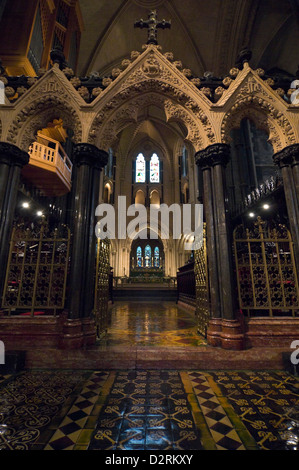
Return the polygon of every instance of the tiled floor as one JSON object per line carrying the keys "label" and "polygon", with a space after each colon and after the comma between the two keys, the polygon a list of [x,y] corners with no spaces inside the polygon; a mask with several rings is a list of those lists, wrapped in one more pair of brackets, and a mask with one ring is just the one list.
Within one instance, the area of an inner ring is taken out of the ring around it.
{"label": "tiled floor", "polygon": [[93,354],[108,355],[113,351],[125,355],[138,347],[141,353],[154,351],[154,358],[159,358],[159,367],[130,367],[88,370],[78,367],[74,370],[48,367],[32,368],[13,375],[0,376],[0,449],[11,450],[147,450],[189,451],[210,450],[278,450],[299,449],[299,379],[285,371],[211,370],[184,369],[178,361],[177,370],[166,366],[168,358],[180,349],[186,359],[195,351],[207,349],[205,340],[197,334],[196,322],[193,315],[179,308],[175,303],[151,302],[142,304],[138,302],[121,302],[114,305],[111,312],[111,323],[108,333],[93,350]]}
{"label": "tiled floor", "polygon": [[195,348],[206,345],[205,339],[197,333],[197,325],[195,315],[178,306],[175,302],[152,302],[124,301],[115,303],[110,310],[110,322],[107,335],[100,341],[103,347],[112,347],[116,345],[119,347],[144,346],[155,348],[165,347],[169,348],[182,347]]}
{"label": "tiled floor", "polygon": [[259,372],[238,371],[234,372],[168,371],[147,370],[143,371],[22,371],[14,376],[0,377],[0,449],[21,450],[175,450],[293,450],[299,447],[299,382],[297,378],[283,371]]}

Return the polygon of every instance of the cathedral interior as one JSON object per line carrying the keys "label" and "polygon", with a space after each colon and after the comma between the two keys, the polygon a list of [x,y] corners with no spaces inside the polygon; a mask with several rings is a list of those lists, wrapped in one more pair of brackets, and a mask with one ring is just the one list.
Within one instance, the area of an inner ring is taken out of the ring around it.
{"label": "cathedral interior", "polygon": [[2,0],[0,7],[0,450],[66,450],[139,451],[196,452],[202,450],[299,450],[299,56],[299,0],[75,0]]}

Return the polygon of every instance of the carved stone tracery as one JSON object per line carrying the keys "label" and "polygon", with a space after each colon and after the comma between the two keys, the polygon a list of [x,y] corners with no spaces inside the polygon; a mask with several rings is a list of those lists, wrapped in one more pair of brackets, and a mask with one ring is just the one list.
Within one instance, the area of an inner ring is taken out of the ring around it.
{"label": "carved stone tracery", "polygon": [[229,143],[231,130],[239,126],[243,118],[253,119],[257,126],[266,131],[276,153],[286,146],[296,143],[298,137],[296,133],[296,113],[291,114],[295,119],[291,121],[286,112],[288,106],[268,80],[263,80],[261,71],[250,69],[247,63],[242,70],[232,68],[229,79],[223,79],[224,88],[219,86],[215,92],[219,100],[213,103],[204,86],[199,88],[182,67],[181,61],[174,61],[169,53],[161,54],[159,47],[147,46],[143,54],[134,51],[133,56],[112,79],[106,87],[97,89],[94,101],[88,104],[84,102],[82,91],[76,89],[64,73],[55,67],[43,77],[36,80],[31,86],[8,111],[10,124],[3,138],[26,149],[34,137],[35,131],[52,118],[62,117],[66,126],[73,131],[75,144],[83,140],[83,129],[89,143],[99,143],[101,148],[108,148],[116,143],[118,134],[129,122],[137,122],[139,111],[143,106],[155,105],[164,110],[167,121],[176,120],[184,124],[188,131],[187,139],[193,146],[196,151],[218,142]]}

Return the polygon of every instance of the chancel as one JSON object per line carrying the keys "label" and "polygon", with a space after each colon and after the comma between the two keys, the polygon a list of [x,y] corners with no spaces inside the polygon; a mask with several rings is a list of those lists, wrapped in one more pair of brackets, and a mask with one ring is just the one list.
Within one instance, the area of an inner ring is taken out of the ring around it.
{"label": "chancel", "polygon": [[[1,348],[0,373],[0,450],[145,450],[158,451],[170,451],[229,450],[294,450],[298,448],[299,233],[299,111],[298,2],[287,0],[209,0],[124,0],[104,1],[78,0],[2,0],[0,7],[0,344]],[[197,207],[202,215],[200,242],[195,244]],[[127,461],[115,455],[107,464],[137,463],[138,455]],[[151,211],[157,210],[156,224],[151,224]]]}

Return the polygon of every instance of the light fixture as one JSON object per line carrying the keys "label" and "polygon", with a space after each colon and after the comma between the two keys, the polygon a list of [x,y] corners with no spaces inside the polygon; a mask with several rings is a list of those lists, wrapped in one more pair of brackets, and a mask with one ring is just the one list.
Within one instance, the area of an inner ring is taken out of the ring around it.
{"label": "light fixture", "polygon": [[37,216],[43,216],[43,212],[42,211],[38,211],[37,214]]}
{"label": "light fixture", "polygon": [[263,207],[266,211],[267,210],[270,208],[269,204],[264,204]]}
{"label": "light fixture", "polygon": [[250,212],[249,215],[249,217],[253,218],[255,215],[253,212]]}
{"label": "light fixture", "polygon": [[30,206],[28,202],[23,202],[22,207],[25,208],[29,208]]}

